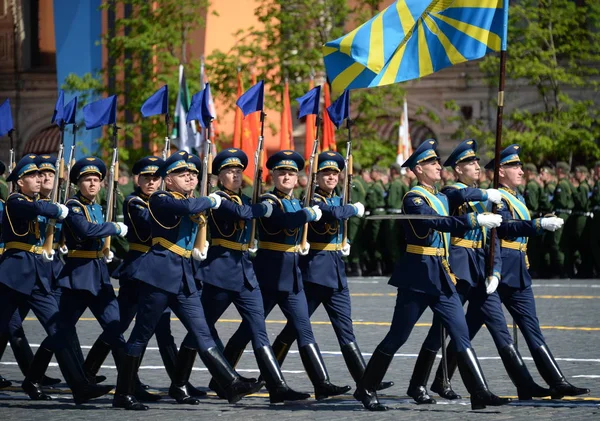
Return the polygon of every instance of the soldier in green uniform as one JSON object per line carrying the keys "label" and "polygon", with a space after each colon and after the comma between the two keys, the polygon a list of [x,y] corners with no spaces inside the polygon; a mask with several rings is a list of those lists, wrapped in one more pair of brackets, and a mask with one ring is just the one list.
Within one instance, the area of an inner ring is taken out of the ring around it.
{"label": "soldier in green uniform", "polygon": [[[378,220],[370,220],[366,222],[365,231],[365,243],[367,247],[369,271],[369,275],[374,276],[383,276],[383,256],[381,251],[380,236],[382,221]],[[386,170],[378,166],[374,166],[370,174],[370,176],[373,181],[367,192],[365,202],[365,206],[370,215],[380,215],[385,214],[386,198],[387,193],[382,180]]]}
{"label": "soldier in green uniform", "polygon": [[[570,165],[565,162],[559,161],[556,166],[556,174],[558,181],[552,199],[552,204],[555,215],[566,221],[571,214],[574,206],[573,197],[573,188],[569,180]],[[565,264],[565,255],[568,251],[566,242],[561,240],[566,228],[562,227],[550,235],[550,254],[552,273],[553,277],[567,278],[568,275]]]}
{"label": "soldier in green uniform", "polygon": [[[362,276],[361,259],[364,253],[364,246],[363,237],[365,222],[363,218],[350,218],[348,221],[348,238],[352,246],[348,257],[349,265],[348,276]],[[367,185],[362,176],[360,175],[362,168],[359,162],[353,161],[353,174],[351,189],[351,196],[353,201],[364,203],[366,197]]]}
{"label": "soldier in green uniform", "polygon": [[589,199],[591,195],[591,188],[586,180],[589,175],[588,167],[582,166],[575,167],[575,175],[573,179],[573,201],[574,205],[572,213],[567,220],[565,225],[564,240],[566,244],[565,251],[565,267],[570,277],[574,277],[576,273],[578,278],[587,278],[591,277],[592,267],[590,248],[588,245],[590,241],[589,238],[588,222],[591,216]]}
{"label": "soldier in green uniform", "polygon": [[[524,196],[526,205],[530,212],[532,218],[536,218],[541,216],[539,206],[540,208],[540,198],[543,193],[540,185],[538,172],[536,167],[533,163],[528,163],[523,167],[525,172],[526,184],[524,190]],[[529,260],[530,266],[529,272],[533,278],[538,278],[540,274],[541,263],[542,255],[541,256],[543,246],[541,237],[536,236],[529,238],[527,255]]]}
{"label": "soldier in green uniform", "polygon": [[596,275],[596,276],[600,275],[600,161],[596,161],[594,168],[594,184],[590,200],[590,208],[593,216],[591,221],[590,238],[590,250],[592,254],[592,259]]}
{"label": "soldier in green uniform", "polygon": [[[556,184],[554,181],[554,171],[549,167],[545,166],[540,169],[539,178],[538,177],[541,186],[538,207],[540,215],[544,216],[552,214],[552,200]],[[539,275],[544,278],[549,277],[552,272],[551,267],[550,250],[553,239],[551,236],[552,232],[546,231],[539,237],[540,248],[540,270]]]}
{"label": "soldier in green uniform", "polygon": [[[406,247],[403,225],[399,220],[387,220],[385,225],[387,225],[384,230],[385,240],[385,246],[389,253],[389,259],[386,263],[389,272],[404,252]],[[402,203],[405,195],[409,189],[408,185],[404,181],[402,176],[400,164],[395,163],[390,166],[390,172],[391,182],[388,189],[388,194],[386,200],[387,214],[400,214],[402,209]]]}
{"label": "soldier in green uniform", "polygon": [[[113,261],[108,264],[109,273],[111,273],[118,267],[129,250],[129,245],[126,239],[120,236],[111,236],[111,250],[114,255]],[[123,205],[125,198],[120,185],[116,189],[117,193],[115,198],[114,217],[114,222],[119,222],[124,223],[123,209]],[[98,201],[104,209],[106,206],[106,186],[103,186],[98,195]]]}
{"label": "soldier in green uniform", "polygon": [[9,189],[8,184],[3,176],[6,169],[6,168],[5,164],[1,161],[0,162],[0,200],[5,201],[6,201],[7,198],[9,193]]}

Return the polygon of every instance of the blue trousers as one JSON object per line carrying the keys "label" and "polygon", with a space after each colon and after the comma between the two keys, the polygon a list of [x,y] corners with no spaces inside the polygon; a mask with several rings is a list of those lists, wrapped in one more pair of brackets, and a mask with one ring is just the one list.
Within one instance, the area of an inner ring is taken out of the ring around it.
{"label": "blue trousers", "polygon": [[[287,320],[292,326],[298,338],[298,346],[302,347],[316,342],[315,341],[310,321],[307,302],[304,290],[297,293],[269,290],[262,289],[262,295],[264,310],[264,317],[266,318],[276,305],[279,305]],[[251,328],[247,320],[243,320],[239,327],[230,339],[229,343],[235,347],[241,349],[245,348],[252,338]]]}
{"label": "blue trousers", "polygon": [[531,351],[536,349],[545,344],[545,339],[541,331],[538,317],[536,311],[535,301],[532,288],[529,286],[524,289],[514,288],[501,284],[498,286],[498,293],[501,300],[511,315],[513,319],[519,328]]}
{"label": "blue trousers", "polygon": [[[317,308],[322,304],[326,310],[337,338],[340,346],[356,341],[353,329],[351,313],[351,304],[350,293],[348,287],[341,289],[328,287],[318,284],[306,282],[304,285],[304,289],[307,299],[308,311],[309,317],[313,315]],[[292,344],[296,339],[296,332],[292,325],[288,322],[278,336],[283,343]]]}
{"label": "blue trousers", "polygon": [[[471,341],[484,323],[488,328],[497,348],[499,349],[512,343],[512,339],[507,327],[506,320],[503,313],[500,298],[497,293],[487,295],[484,283],[480,283],[475,287],[471,287],[469,283],[464,281],[459,280],[456,286],[459,297],[463,305],[468,301],[469,303],[466,315],[466,320],[469,331],[469,337]],[[441,338],[440,334],[441,324],[440,318],[435,314],[432,325],[423,344],[423,348],[433,351],[439,350],[441,346]]]}
{"label": "blue trousers", "polygon": [[59,308],[54,295],[47,293],[44,288],[40,286],[36,283],[30,295],[25,295],[0,283],[0,334],[4,334],[10,331],[10,325],[12,320],[13,324],[17,308],[24,307],[32,310],[49,337],[47,344],[48,348],[52,350],[62,349],[67,344],[67,331],[60,319],[59,314]]}
{"label": "blue trousers", "polygon": [[203,351],[216,346],[207,323],[200,298],[200,290],[188,295],[183,292],[183,286],[178,294],[171,293],[142,282],[139,288],[139,296],[138,309],[135,324],[127,343],[127,353],[132,356],[140,356],[154,332],[161,318],[164,317],[165,311],[169,306],[186,328],[193,339],[193,348]]}
{"label": "blue trousers", "polygon": [[114,351],[125,346],[125,341],[122,333],[118,303],[112,286],[104,286],[96,296],[85,290],[75,290],[66,288],[62,288],[62,292],[60,300],[60,306],[61,318],[71,331],[76,335],[76,325],[79,319],[85,310],[89,308],[102,327],[105,335],[105,342],[111,346]]}
{"label": "blue trousers", "polygon": [[[244,321],[247,321],[250,331],[253,348],[256,349],[265,346],[270,345],[266,328],[262,296],[261,292],[259,288],[249,289],[245,287],[240,292],[224,289],[204,282],[201,298],[207,321],[213,337],[222,350],[223,346],[216,329],[215,324],[228,307],[233,303]],[[190,346],[191,338],[188,333],[184,341],[184,345]]]}
{"label": "blue trousers", "polygon": [[461,301],[458,294],[435,296],[404,289],[398,289],[396,303],[390,329],[388,333],[378,347],[384,354],[393,355],[405,343],[416,323],[428,306],[438,317],[456,344],[456,349],[459,353],[472,346],[468,336],[468,330]]}
{"label": "blue trousers", "polygon": [[[142,282],[131,280],[125,282],[121,282],[117,299],[120,316],[120,330],[123,335],[126,332],[138,311],[139,297],[139,292]],[[159,347],[168,346],[175,343],[170,327],[170,311],[164,310],[165,317],[161,317],[160,321],[157,325],[154,333]],[[109,339],[109,332],[104,331],[100,339],[107,343]]]}

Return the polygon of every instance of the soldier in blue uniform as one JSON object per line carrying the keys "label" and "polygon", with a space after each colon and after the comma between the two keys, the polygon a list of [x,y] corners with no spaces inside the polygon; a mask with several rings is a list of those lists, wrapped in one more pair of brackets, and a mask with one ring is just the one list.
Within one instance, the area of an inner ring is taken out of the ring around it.
{"label": "soldier in blue uniform", "polygon": [[[564,220],[557,217],[545,217],[532,220],[523,197],[517,190],[522,183],[524,174],[519,155],[520,145],[511,145],[501,152],[499,175],[500,190],[503,201],[498,207],[498,211],[506,221],[511,219],[511,223],[503,223],[498,229],[498,235],[501,240],[500,248],[502,266],[498,293],[502,302],[508,310],[523,335],[540,374],[550,387],[550,393],[553,398],[559,398],[565,396],[575,396],[589,393],[589,389],[575,387],[566,380],[544,339],[537,317],[531,277],[528,270],[527,249],[527,237],[542,234],[544,230],[554,232],[562,227]],[[473,337],[483,324],[481,318],[475,317],[469,324],[470,337]],[[486,165],[486,169],[494,169],[494,160]]]}
{"label": "soldier in blue uniform", "polygon": [[115,359],[118,365],[118,355],[126,345],[121,330],[119,308],[107,265],[112,260],[112,251],[106,257],[102,251],[106,237],[117,235],[123,237],[127,234],[128,227],[124,223],[105,222],[101,206],[95,201],[106,173],[106,165],[97,157],[86,157],[77,161],[71,169],[69,176],[70,181],[78,186],[78,192],[66,201],[66,205],[70,210],[70,216],[65,219],[63,227],[66,245],[68,249],[66,262],[59,276],[58,285],[61,291],[60,304],[61,317],[66,325],[75,332],[77,322],[85,310],[89,308],[102,327],[106,340],[115,354]]}
{"label": "soldier in blue uniform", "polygon": [[[517,387],[520,400],[549,395],[549,390],[538,386],[531,376],[518,351],[514,346],[510,335],[496,288],[500,279],[501,263],[500,253],[495,253],[494,275],[487,277],[486,268],[489,258],[488,232],[480,228],[472,229],[452,234],[449,263],[457,279],[456,289],[462,303],[469,301],[467,323],[469,327],[472,318],[482,319],[488,328],[508,373]],[[479,159],[476,154],[477,150],[477,141],[468,139],[458,145],[443,165],[453,168],[458,180],[455,184],[447,186],[441,191],[448,197],[450,215],[457,216],[473,213],[478,215],[487,211],[487,201],[499,204],[502,199],[500,192],[494,189],[485,190],[474,188],[479,178],[480,172]],[[417,359],[408,394],[413,396],[418,403],[436,403],[430,398],[431,402],[426,402],[426,384],[437,352],[441,345],[441,323],[436,315],[434,321]],[[445,384],[442,364],[439,365],[431,390],[448,399],[461,399],[452,389],[449,383]],[[447,353],[448,376],[451,377],[456,368],[456,360],[453,347],[449,345]],[[499,250],[499,241],[496,236],[496,250]]]}
{"label": "soldier in blue uniform", "polygon": [[[134,410],[147,410],[147,406],[136,401],[134,394],[134,381],[143,351],[165,309],[170,307],[194,338],[194,346],[199,350],[200,358],[221,387],[230,403],[235,403],[251,391],[251,385],[242,381],[223,356],[212,337],[205,318],[193,272],[191,257],[198,228],[199,214],[209,209],[221,206],[221,197],[212,193],[209,197],[190,198],[192,187],[187,152],[179,151],[170,156],[160,168],[158,174],[164,178],[166,191],[159,190],[149,197],[148,209],[152,220],[151,228],[152,245],[149,251],[141,257],[136,271],[132,274],[132,278],[140,281],[138,308],[135,325],[127,344],[126,353],[122,359],[113,406]],[[189,395],[186,389],[189,377],[186,365],[178,362],[169,392],[170,396],[176,396],[179,388],[181,396]]]}
{"label": "soldier in blue uniform", "polygon": [[[267,161],[266,166],[272,173],[275,186],[273,191],[261,196],[261,200],[269,202],[274,208],[270,218],[260,218],[257,224],[259,237],[258,249],[254,263],[257,281],[262,292],[265,318],[277,304],[293,327],[297,336],[300,355],[306,371],[314,387],[316,400],[320,400],[347,392],[351,387],[333,385],[330,381],[325,365],[311,328],[307,302],[299,266],[300,255],[308,255],[310,244],[304,250],[300,244],[303,225],[320,219],[322,212],[319,206],[303,208],[299,200],[293,197],[293,190],[297,181],[298,173],[304,166],[304,159],[299,153],[289,150],[283,150],[272,155]],[[233,350],[231,356],[242,352],[251,338],[251,327],[248,320],[244,320],[228,342],[227,347]],[[274,348],[276,357],[282,351],[282,348]]]}
{"label": "soldier in blue uniform", "polygon": [[[75,402],[79,404],[108,393],[112,387],[91,385],[84,374],[83,369],[73,345],[77,341],[72,339],[72,332],[60,321],[58,304],[53,294],[51,282],[52,274],[49,262],[51,258],[41,247],[44,241],[44,234],[40,228],[49,219],[63,219],[70,213],[66,206],[36,199],[41,189],[41,177],[36,163],[37,155],[26,155],[19,162],[7,180],[17,183],[18,191],[11,194],[5,205],[2,231],[5,244],[5,251],[0,260],[0,271],[3,275],[0,280],[0,335],[5,333],[16,309],[25,306],[31,308],[51,339],[48,343],[56,355],[57,360],[65,378],[72,390]],[[47,365],[37,364],[33,361],[23,384],[24,390],[34,399],[51,399],[41,391],[40,384]]]}
{"label": "soldier in blue uniform", "polygon": [[456,343],[457,359],[463,380],[471,395],[471,404],[473,409],[483,408],[487,405],[501,405],[510,401],[498,397],[490,392],[470,341],[461,302],[455,287],[456,279],[447,261],[450,244],[450,232],[459,232],[480,227],[491,228],[499,226],[502,218],[498,215],[472,213],[459,216],[449,216],[448,198],[433,187],[440,179],[441,168],[436,150],[437,141],[430,139],[421,144],[403,165],[414,171],[419,183],[406,194],[403,201],[404,214],[439,215],[440,219],[416,220],[404,220],[407,247],[405,255],[398,261],[389,283],[398,288],[396,305],[389,332],[373,353],[363,377],[354,395],[370,411],[380,411],[388,409],[377,400],[376,388],[381,382],[396,352],[406,341],[413,327],[428,306],[433,310]]}
{"label": "soldier in blue uniform", "polygon": [[[287,385],[272,349],[267,334],[261,293],[248,252],[251,226],[251,219],[260,217],[269,218],[274,208],[269,202],[251,205],[250,198],[241,193],[242,173],[248,162],[246,154],[241,150],[233,148],[220,152],[214,159],[212,165],[212,174],[218,176],[219,184],[216,193],[225,202],[230,202],[233,206],[210,210],[208,221],[210,230],[211,244],[208,250],[206,260],[202,261],[195,276],[197,281],[203,285],[202,302],[211,332],[216,341],[222,347],[215,324],[228,307],[233,303],[250,327],[255,356],[269,392],[271,403],[275,403],[307,399],[311,395],[294,391]],[[243,349],[234,349],[230,346],[223,349],[223,355],[234,367],[241,357]],[[190,354],[194,352],[187,344],[189,337],[184,341],[179,356],[183,353]],[[219,396],[223,396],[223,392],[214,380],[209,385]],[[189,359],[193,362],[192,354]],[[260,389],[261,383],[256,386]]]}
{"label": "soldier in blue uniform", "polygon": [[[123,204],[124,223],[128,228],[126,238],[129,244],[129,249],[122,263],[112,274],[113,278],[119,279],[120,285],[117,301],[119,309],[120,330],[123,334],[129,327],[137,311],[139,282],[130,278],[136,270],[142,255],[149,250],[151,245],[150,218],[147,205],[149,196],[159,189],[161,178],[155,174],[164,161],[160,157],[148,156],[136,162],[132,169],[132,173],[138,176],[136,190],[126,198]],[[89,377],[95,376],[111,350],[109,332],[105,331],[95,342],[87,355],[84,366]],[[135,395],[138,400],[151,402],[159,400],[160,396],[149,393],[145,391],[140,381],[136,379]],[[160,341],[157,333],[157,340]],[[174,342],[171,335],[171,341]]]}
{"label": "soldier in blue uniform", "polygon": [[[350,256],[350,243],[343,244],[343,221],[353,216],[364,217],[364,205],[359,202],[343,206],[341,198],[335,192],[340,172],[344,170],[345,164],[344,158],[337,152],[322,152],[318,157],[317,186],[312,204],[319,206],[323,214],[322,219],[309,223],[308,240],[310,248],[308,255],[300,258],[300,264],[308,306],[308,313],[310,317],[321,304],[325,307],[340,345],[345,362],[352,377],[358,383],[363,376],[366,365],[355,337],[352,324],[350,292],[348,287],[343,256]],[[273,347],[278,350],[277,357],[281,365],[296,337],[295,328],[288,322],[274,342]],[[384,382],[377,388],[380,390],[393,386],[393,382]]]}

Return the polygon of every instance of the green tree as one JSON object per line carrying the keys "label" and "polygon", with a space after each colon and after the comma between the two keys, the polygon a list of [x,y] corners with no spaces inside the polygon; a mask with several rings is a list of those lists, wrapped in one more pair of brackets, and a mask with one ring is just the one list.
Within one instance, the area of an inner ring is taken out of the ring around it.
{"label": "green tree", "polygon": [[[507,85],[505,107],[521,94],[518,88],[525,85],[534,88],[541,108],[536,110],[516,109],[504,115],[503,144],[520,143],[525,159],[537,164],[566,160],[589,164],[600,157],[600,125],[598,108],[589,93],[597,92],[600,57],[600,3],[594,0],[522,0],[512,2],[509,11],[509,23],[506,74],[511,80]],[[492,146],[495,138],[495,131],[481,121],[469,122],[462,120],[456,137],[474,137]],[[480,66],[491,86],[498,86],[499,55],[488,55],[481,61]],[[573,92],[588,93],[584,99],[574,97]],[[455,103],[448,103],[446,107],[458,111]]]}
{"label": "green tree", "polygon": [[[266,81],[266,107],[278,109],[282,106],[281,96],[283,83],[286,77],[290,83],[290,95],[292,99],[303,95],[308,89],[311,76],[319,80],[324,80],[324,67],[321,47],[325,42],[335,39],[344,34],[349,26],[354,27],[378,13],[380,0],[366,0],[353,2],[354,6],[351,10],[346,0],[260,0],[254,14],[261,24],[261,28],[253,27],[236,33],[237,42],[230,51],[215,51],[207,57],[207,70],[211,79],[211,85],[225,103],[233,109],[236,95],[236,73],[241,69],[247,79],[252,71],[258,79]],[[365,165],[377,164],[388,165],[395,159],[397,138],[382,140],[378,130],[382,121],[389,119],[399,122],[400,110],[404,93],[399,84],[381,88],[352,91],[351,100],[355,159]],[[340,150],[344,149],[346,134],[340,129],[336,138]],[[277,132],[278,122],[270,121],[271,129]],[[245,87],[249,86],[246,79]]]}
{"label": "green tree", "polygon": [[[139,111],[145,99],[163,84],[169,84],[169,101],[172,113],[178,90],[178,67],[180,63],[186,64],[186,71],[188,83],[192,92],[200,89],[199,65],[200,59],[188,60],[187,46],[193,41],[190,34],[204,24],[203,13],[208,5],[208,0],[162,0],[158,2],[143,0],[113,0],[102,3],[101,9],[109,11],[128,10],[127,17],[116,17],[114,31],[110,31],[102,37],[102,44],[106,46],[108,54],[108,64],[96,75],[87,74],[81,77],[70,74],[63,88],[83,95],[80,105],[86,104],[86,95],[104,93],[118,95],[120,116],[119,125],[122,129],[119,134],[120,139],[133,139],[136,135],[161,145],[166,132],[164,118],[142,118]],[[130,164],[148,153],[148,149],[120,148],[121,158]],[[101,147],[99,151],[107,150],[111,143],[109,131],[105,131],[105,137],[99,140]],[[105,80],[111,81],[108,85]]]}

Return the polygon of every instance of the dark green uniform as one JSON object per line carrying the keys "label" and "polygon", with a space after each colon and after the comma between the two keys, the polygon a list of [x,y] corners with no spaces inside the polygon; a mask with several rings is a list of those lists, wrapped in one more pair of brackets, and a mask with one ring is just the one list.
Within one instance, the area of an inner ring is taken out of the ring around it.
{"label": "dark green uniform", "polygon": [[[526,183],[524,191],[524,196],[526,205],[530,212],[532,218],[536,218],[540,216],[540,197],[544,194],[539,184],[534,179]],[[540,276],[542,254],[542,238],[537,236],[529,237],[527,254],[530,264],[530,273],[533,278],[536,278]]]}
{"label": "dark green uniform", "polygon": [[9,193],[9,189],[8,184],[5,180],[4,177],[0,177],[0,199],[4,201],[6,201],[7,198]]}
{"label": "dark green uniform", "polygon": [[[381,251],[380,234],[382,223],[380,220],[368,220],[365,229],[365,242],[369,258],[369,264],[372,270],[372,275],[381,276],[383,273],[383,256]],[[385,214],[386,200],[385,202],[386,192],[385,187],[381,181],[377,181],[372,183],[367,191],[365,203],[366,210],[370,212],[370,215],[378,215]]]}
{"label": "dark green uniform", "polygon": [[[129,250],[129,245],[125,237],[115,236],[111,236],[111,249],[117,259],[113,260],[114,264],[119,264],[118,258],[119,259],[123,259]],[[124,222],[123,209],[123,204],[125,197],[121,190],[121,185],[117,189],[117,194],[115,198],[114,218],[114,222]],[[97,200],[105,210],[106,204],[106,189],[102,188],[99,193]],[[108,269],[112,270],[112,266]]]}
{"label": "dark green uniform", "polygon": [[[554,191],[552,202],[554,212],[556,216],[561,218],[566,221],[572,212],[574,206],[572,190],[572,185],[565,177],[558,182]],[[566,227],[564,227],[552,233],[549,233],[550,245],[550,253],[551,265],[553,273],[561,277],[566,277],[567,275],[565,268],[565,252],[568,252],[566,242],[561,240]]]}
{"label": "dark green uniform", "polygon": [[594,185],[590,199],[590,208],[593,215],[590,232],[590,250],[592,254],[594,268],[596,272],[597,277],[600,273],[600,180],[597,180]]}
{"label": "dark green uniform", "polygon": [[565,269],[572,278],[577,270],[577,276],[586,278],[591,276],[591,260],[589,244],[589,237],[586,232],[590,212],[589,195],[591,191],[590,187],[587,181],[582,181],[578,187],[573,187],[573,201],[574,205],[572,213],[567,220],[564,227],[564,232],[562,241],[565,243]]}
{"label": "dark green uniform", "polygon": [[[350,268],[350,274],[354,276],[362,276],[361,262],[364,258],[364,253],[365,249],[364,244],[364,230],[365,222],[363,218],[350,218],[348,221],[348,236],[351,246],[349,258]],[[360,202],[365,204],[367,185],[365,181],[359,176],[352,176],[351,198],[353,203]]]}
{"label": "dark green uniform", "polygon": [[[385,239],[384,244],[387,251],[386,255],[387,259],[386,264],[390,272],[394,265],[405,251],[406,245],[403,227],[402,223],[398,220],[387,220],[382,224],[383,234]],[[401,213],[403,198],[408,191],[408,187],[403,181],[400,177],[392,181],[389,186],[386,200],[387,214],[397,214]]]}

